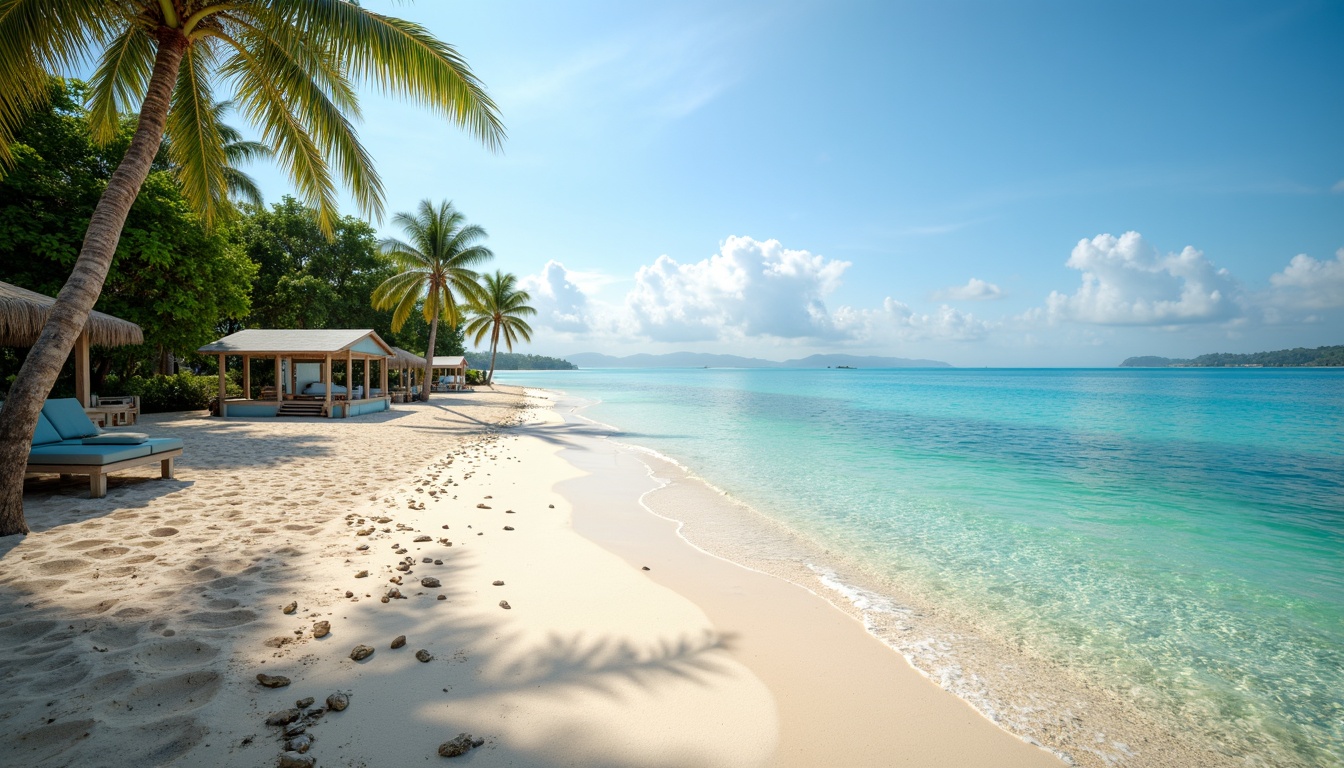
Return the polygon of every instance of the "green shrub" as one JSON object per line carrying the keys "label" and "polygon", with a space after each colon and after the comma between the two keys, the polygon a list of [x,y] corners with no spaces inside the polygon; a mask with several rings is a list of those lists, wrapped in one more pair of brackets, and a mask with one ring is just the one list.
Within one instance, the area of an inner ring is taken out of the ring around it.
{"label": "green shrub", "polygon": [[477,369],[468,369],[465,376],[466,384],[471,386],[478,385],[483,385],[485,382],[485,372]]}
{"label": "green shrub", "polygon": [[[128,394],[141,397],[141,412],[148,413],[208,409],[210,402],[218,396],[218,377],[207,375],[199,376],[184,372],[169,376],[133,377],[125,382],[122,389]],[[239,397],[243,394],[240,387],[230,380],[227,384],[227,396]]]}

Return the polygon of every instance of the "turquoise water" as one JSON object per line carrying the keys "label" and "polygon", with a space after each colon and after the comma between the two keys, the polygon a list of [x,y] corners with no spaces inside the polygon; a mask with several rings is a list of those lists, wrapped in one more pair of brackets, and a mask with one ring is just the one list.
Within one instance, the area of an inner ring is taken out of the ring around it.
{"label": "turquoise water", "polygon": [[1010,639],[1060,660],[1189,727],[1237,730],[1246,738],[1235,750],[1254,764],[1344,765],[1344,371],[1291,369],[945,370],[600,370],[500,373],[501,382],[550,388],[599,402],[584,414],[622,429],[625,440],[677,458],[705,479],[818,541],[967,614],[981,616]]}

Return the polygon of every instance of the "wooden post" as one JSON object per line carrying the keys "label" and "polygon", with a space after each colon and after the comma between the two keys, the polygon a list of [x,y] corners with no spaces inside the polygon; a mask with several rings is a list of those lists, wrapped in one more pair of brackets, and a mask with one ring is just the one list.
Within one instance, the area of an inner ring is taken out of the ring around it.
{"label": "wooden post", "polygon": [[344,417],[349,418],[351,409],[349,405],[353,395],[353,351],[348,349],[346,357],[346,373],[347,405],[344,411]]}
{"label": "wooden post", "polygon": [[297,394],[297,372],[294,358],[288,358],[290,379],[289,393],[293,395]]}
{"label": "wooden post", "polygon": [[91,397],[90,353],[90,346],[87,331],[80,334],[76,341],[74,349],[74,363],[76,396],[83,407],[89,407],[93,405]]}
{"label": "wooden post", "polygon": [[276,354],[275,361],[275,377],[274,375],[277,408],[283,407],[283,394],[284,390],[282,356]]}
{"label": "wooden post", "polygon": [[363,374],[364,399],[371,399],[370,382],[370,368],[371,358],[365,357],[362,362]]}
{"label": "wooden post", "polygon": [[328,417],[332,416],[332,356],[328,353],[324,359],[323,377],[325,380],[325,406]]}
{"label": "wooden post", "polygon": [[250,355],[243,355],[243,395],[245,400],[252,400],[251,393]]}
{"label": "wooden post", "polygon": [[226,359],[225,354],[221,353],[218,356],[218,370],[219,382],[218,387],[219,415],[221,418],[227,416],[226,394]]}
{"label": "wooden post", "polygon": [[389,378],[388,366],[389,358],[381,358],[379,362],[380,379],[381,387],[381,393],[384,397],[388,397],[390,403]]}

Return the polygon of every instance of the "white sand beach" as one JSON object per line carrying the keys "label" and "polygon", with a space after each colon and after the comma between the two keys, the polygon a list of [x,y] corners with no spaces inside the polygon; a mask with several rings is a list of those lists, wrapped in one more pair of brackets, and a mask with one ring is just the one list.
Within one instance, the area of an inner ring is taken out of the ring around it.
{"label": "white sand beach", "polygon": [[[464,733],[480,744],[452,762],[506,766],[1051,766],[1061,761],[1000,729],[918,673],[849,616],[799,586],[703,553],[676,535],[676,523],[649,513],[639,500],[654,484],[643,465],[564,424],[546,400],[501,388],[434,398],[435,402],[347,420],[222,420],[186,413],[144,417],[143,431],[185,439],[176,480],[159,480],[149,469],[111,477],[107,498],[88,499],[84,482],[37,481],[25,498],[32,535],[0,540],[0,720],[6,734],[0,764],[33,766],[278,765],[289,731],[308,752],[290,759],[328,767],[438,764],[440,745]],[[267,718],[313,698],[286,725],[268,726]],[[257,674],[288,677],[285,687],[262,687]],[[343,712],[326,709],[333,693],[349,701]],[[374,652],[355,662],[350,652],[362,644]]]}

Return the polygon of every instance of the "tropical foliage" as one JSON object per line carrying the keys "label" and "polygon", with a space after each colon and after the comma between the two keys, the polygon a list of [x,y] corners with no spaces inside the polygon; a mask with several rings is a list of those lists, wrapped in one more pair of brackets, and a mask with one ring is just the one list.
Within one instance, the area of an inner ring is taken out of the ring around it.
{"label": "tropical foliage", "polygon": [[516,340],[530,341],[532,329],[523,318],[535,315],[537,311],[526,303],[531,299],[527,292],[517,288],[517,277],[497,270],[494,274],[484,274],[480,288],[470,305],[472,316],[466,326],[466,333],[473,335],[473,343],[478,346],[486,335],[490,336],[490,364],[486,379],[487,384],[492,384],[496,356],[500,341],[511,351]]}
{"label": "tropical foliage", "polygon": [[[481,243],[488,235],[482,227],[466,223],[465,217],[447,200],[436,206],[429,200],[423,200],[415,213],[398,213],[392,220],[406,232],[407,240],[388,238],[381,242],[382,254],[399,270],[373,290],[372,301],[375,308],[392,311],[392,331],[400,330],[413,313],[419,313],[429,326],[428,349],[435,349],[440,318],[455,330],[460,324],[460,303],[473,304],[480,292],[474,267],[493,257],[493,253]],[[423,381],[431,379],[432,355],[427,355]],[[422,399],[428,400],[429,391],[426,387],[421,394]]]}
{"label": "tropical foliage", "polygon": [[1120,367],[1241,367],[1250,366],[1273,367],[1344,367],[1344,345],[1313,348],[1299,348],[1246,354],[1226,353],[1210,353],[1191,359],[1177,359],[1149,356],[1127,358]]}
{"label": "tropical foliage", "polygon": [[[163,369],[163,360],[193,350],[215,337],[218,323],[245,319],[249,312],[249,285],[258,270],[226,230],[207,232],[181,194],[166,163],[151,171],[130,213],[96,309],[138,323],[145,331],[145,345],[94,351],[94,391],[107,375],[126,377]],[[48,104],[28,117],[7,148],[14,164],[0,184],[0,280],[54,296],[69,275],[79,251],[81,235],[116,163],[117,153],[128,143],[131,127],[126,123],[113,146],[99,147],[90,139],[87,113],[82,106],[83,85],[75,81],[52,80]],[[22,360],[16,355],[0,361],[0,393],[7,389]],[[56,384],[57,394],[73,394],[73,369]]]}
{"label": "tropical foliage", "polygon": [[[578,367],[567,360],[555,357],[532,354],[502,352],[497,355],[495,370],[573,370]],[[491,358],[487,354],[468,352],[466,356],[468,364],[471,368],[489,368]]]}

